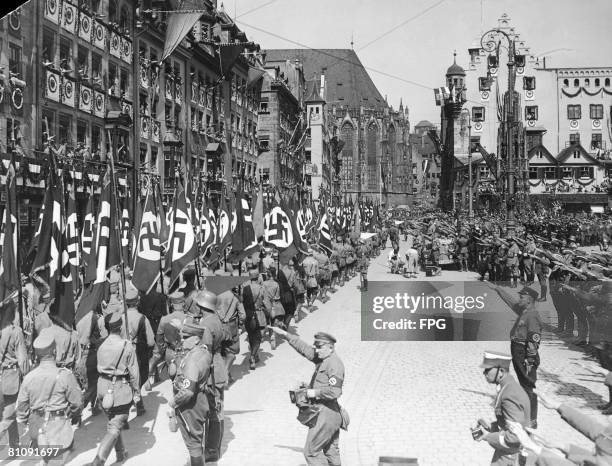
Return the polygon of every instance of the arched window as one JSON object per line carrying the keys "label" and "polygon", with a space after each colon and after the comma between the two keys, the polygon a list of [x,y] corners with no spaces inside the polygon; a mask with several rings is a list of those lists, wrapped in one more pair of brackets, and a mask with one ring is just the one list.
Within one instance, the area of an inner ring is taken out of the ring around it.
{"label": "arched window", "polygon": [[354,180],[354,167],[353,163],[354,151],[354,129],[351,124],[346,123],[342,126],[341,133],[341,138],[344,143],[341,155],[342,161],[340,172],[341,184],[343,189],[352,189]]}
{"label": "arched window", "polygon": [[589,87],[590,85],[590,80],[591,79],[587,78],[585,80],[585,87]]}
{"label": "arched window", "polygon": [[569,81],[568,79],[564,79],[563,83],[564,85],[564,87],[569,87]]}
{"label": "arched window", "polygon": [[604,82],[606,87],[609,87],[610,85],[610,78],[605,78],[605,81]]}
{"label": "arched window", "polygon": [[368,165],[376,165],[377,159],[377,152],[376,150],[377,146],[377,142],[378,130],[376,125],[377,124],[373,123],[369,125],[367,133],[367,160]]}
{"label": "arched window", "polygon": [[574,87],[579,87],[579,79],[574,79]]}
{"label": "arched window", "polygon": [[595,78],[594,83],[595,86],[598,87],[600,86],[600,80],[599,78]]}

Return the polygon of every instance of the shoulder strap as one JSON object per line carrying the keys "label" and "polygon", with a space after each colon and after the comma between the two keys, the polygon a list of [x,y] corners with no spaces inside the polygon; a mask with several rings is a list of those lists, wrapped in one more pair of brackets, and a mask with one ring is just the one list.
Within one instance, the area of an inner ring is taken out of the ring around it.
{"label": "shoulder strap", "polygon": [[126,348],[128,342],[124,340],[124,344],[121,352],[114,366],[113,377],[115,377],[116,376],[117,368],[118,365]]}

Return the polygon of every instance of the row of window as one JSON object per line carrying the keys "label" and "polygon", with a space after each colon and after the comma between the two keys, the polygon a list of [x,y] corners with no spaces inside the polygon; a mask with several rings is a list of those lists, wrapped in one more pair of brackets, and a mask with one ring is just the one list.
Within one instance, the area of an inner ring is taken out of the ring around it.
{"label": "row of window", "polygon": [[594,167],[565,167],[561,168],[553,167],[529,167],[529,179],[556,179],[560,177],[563,178],[594,178]]}
{"label": "row of window", "polygon": [[[573,120],[581,119],[582,115],[582,109],[580,104],[567,105],[567,115],[568,119]],[[604,113],[603,104],[589,104],[590,119],[604,119]],[[472,107],[472,121],[477,122],[481,122],[485,121],[485,107]],[[538,120],[538,106],[525,106],[525,120],[530,121]],[[612,113],[612,106],[611,108],[611,115]]]}
{"label": "row of window", "polygon": [[[584,87],[590,87],[591,83],[591,78],[585,78],[583,82]],[[595,87],[601,86],[601,82],[600,78],[594,78],[593,82]],[[610,87],[611,83],[610,78],[604,78],[604,87]],[[573,80],[573,87],[580,87],[580,80],[577,78]],[[570,82],[569,79],[564,79],[563,82],[564,87],[569,87]]]}

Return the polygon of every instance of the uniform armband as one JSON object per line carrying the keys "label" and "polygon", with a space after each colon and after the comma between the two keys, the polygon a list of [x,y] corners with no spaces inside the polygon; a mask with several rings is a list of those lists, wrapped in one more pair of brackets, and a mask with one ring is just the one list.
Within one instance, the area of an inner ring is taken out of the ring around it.
{"label": "uniform armband", "polygon": [[538,332],[529,332],[527,336],[527,341],[531,343],[539,344],[541,341],[541,334]]}

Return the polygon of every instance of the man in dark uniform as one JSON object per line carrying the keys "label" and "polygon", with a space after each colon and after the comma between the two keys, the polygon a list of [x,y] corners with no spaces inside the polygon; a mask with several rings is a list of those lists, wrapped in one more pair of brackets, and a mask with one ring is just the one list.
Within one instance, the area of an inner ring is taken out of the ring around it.
{"label": "man in dark uniform", "polygon": [[305,342],[298,337],[276,327],[271,327],[274,332],[285,337],[291,346],[300,354],[315,364],[315,370],[307,391],[307,395],[313,405],[319,409],[318,415],[309,426],[309,430],[304,449],[304,455],[308,465],[316,465],[327,464],[331,466],[340,465],[339,432],[341,427],[347,428],[347,421],[337,400],[341,396],[345,374],[344,365],[335,352],[336,338],[324,332],[317,333],[314,338],[314,347]]}
{"label": "man in dark uniform", "polygon": [[[149,319],[151,325],[154,333],[156,332],[162,317],[168,313],[167,303],[165,295],[161,293],[161,286],[162,280],[160,277],[159,284],[159,290],[151,290],[148,294],[140,293],[140,299],[138,305],[139,312]],[[169,292],[166,288],[165,292]]]}
{"label": "man in dark uniform", "polygon": [[243,285],[242,290],[242,301],[245,312],[245,327],[249,344],[250,358],[250,369],[254,370],[259,359],[258,354],[262,339],[262,331],[266,323],[263,308],[263,301],[265,291],[259,281],[259,271],[250,269],[249,274],[250,281]]}
{"label": "man in dark uniform", "polygon": [[182,346],[187,352],[182,360],[173,383],[174,397],[169,406],[174,409],[174,414],[178,414],[178,426],[189,453],[191,466],[204,466],[203,447],[206,422],[209,409],[208,400],[205,392],[207,382],[210,376],[212,361],[212,354],[205,345],[200,344],[204,331],[203,327],[190,323],[186,323],[181,327]]}
{"label": "man in dark uniform", "polygon": [[185,296],[182,291],[177,290],[168,297],[169,302],[172,309],[171,313],[162,317],[159,323],[155,338],[155,346],[153,351],[153,355],[149,362],[148,371],[149,379],[145,387],[146,390],[150,390],[155,378],[155,374],[157,370],[157,365],[164,359],[166,363],[169,377],[173,379],[176,374],[177,365],[176,360],[177,353],[180,352],[180,346],[181,340],[179,332],[179,328],[189,317],[183,310],[185,302]]}
{"label": "man in dark uniform", "polygon": [[506,290],[498,286],[491,285],[499,295],[518,316],[510,334],[512,361],[519,382],[527,394],[530,401],[531,427],[537,428],[537,397],[533,391],[536,387],[537,371],[540,361],[538,352],[541,339],[542,325],[539,314],[535,307],[535,303],[538,297],[538,292],[528,287],[523,287],[519,293],[518,300]]}
{"label": "man in dark uniform", "polygon": [[139,373],[136,354],[134,349],[130,342],[121,337],[123,322],[120,313],[113,313],[108,321],[109,336],[100,347],[97,354],[99,376],[98,383],[98,397],[102,399],[102,405],[109,419],[107,426],[107,431],[100,443],[96,457],[89,466],[103,466],[114,446],[117,462],[124,462],[127,456],[120,431],[126,427],[128,420],[130,408],[133,403],[137,404],[140,399],[140,392]]}
{"label": "man in dark uniform", "polygon": [[226,366],[222,354],[222,350],[226,345],[231,344],[232,336],[222,323],[216,312],[217,306],[217,295],[207,290],[199,292],[195,299],[196,303],[204,315],[198,324],[204,328],[204,333],[202,341],[213,355],[213,368],[208,384],[209,405],[208,424],[206,433],[205,456],[206,461],[217,461],[220,457],[220,452],[224,429],[224,416],[223,411],[224,389],[228,380]]}
{"label": "man in dark uniform", "polygon": [[517,454],[520,449],[520,443],[516,435],[508,429],[510,422],[516,422],[523,426],[528,426],[530,417],[530,403],[526,393],[517,382],[509,373],[509,368],[512,357],[508,355],[492,352],[485,352],[483,362],[480,367],[484,369],[483,373],[487,382],[499,386],[494,405],[496,421],[492,423],[479,419],[478,423],[488,431],[488,432],[477,440],[488,442],[495,450],[491,461],[491,466],[512,466],[516,464]]}
{"label": "man in dark uniform", "polygon": [[[39,366],[26,375],[21,386],[17,401],[17,422],[28,424],[29,435],[35,447],[42,448],[49,447],[60,448],[55,457],[66,455],[72,448],[74,433],[70,423],[80,417],[80,413],[82,406],[82,394],[76,379],[72,372],[66,368],[56,366],[56,345],[54,332],[48,328],[43,330],[33,343],[33,347],[40,362]],[[43,458],[43,464],[47,464],[52,458],[48,456]]]}
{"label": "man in dark uniform", "polygon": [[231,343],[227,344],[223,349],[223,356],[225,360],[226,368],[228,375],[228,386],[234,381],[231,376],[230,369],[237,355],[240,351],[240,326],[245,322],[245,314],[243,306],[240,300],[240,291],[238,286],[235,286],[230,290],[225,291],[218,295],[217,306],[217,312],[221,321],[231,336]]}

